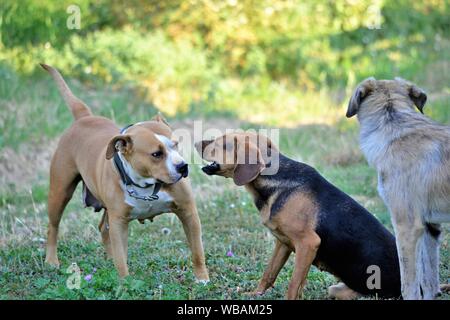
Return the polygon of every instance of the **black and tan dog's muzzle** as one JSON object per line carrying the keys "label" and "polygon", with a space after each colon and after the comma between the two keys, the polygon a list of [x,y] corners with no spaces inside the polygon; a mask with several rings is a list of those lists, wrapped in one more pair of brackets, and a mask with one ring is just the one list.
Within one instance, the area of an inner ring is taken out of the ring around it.
{"label": "black and tan dog's muzzle", "polygon": [[208,175],[212,175],[220,171],[220,165],[214,161],[210,164],[203,167],[202,166],[202,171]]}

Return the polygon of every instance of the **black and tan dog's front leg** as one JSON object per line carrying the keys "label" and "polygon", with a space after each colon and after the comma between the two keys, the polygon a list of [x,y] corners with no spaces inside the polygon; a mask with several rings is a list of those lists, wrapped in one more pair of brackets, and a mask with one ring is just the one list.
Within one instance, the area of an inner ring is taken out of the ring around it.
{"label": "black and tan dog's front leg", "polygon": [[289,257],[292,251],[289,247],[284,244],[277,239],[275,243],[274,251],[270,261],[262,277],[256,290],[249,295],[260,295],[264,294],[267,289],[273,287],[275,281],[280,271],[285,264]]}
{"label": "black and tan dog's front leg", "polygon": [[306,278],[309,271],[310,267],[316,256],[317,251],[320,245],[320,238],[313,230],[300,235],[301,236],[290,237],[295,247],[295,264],[287,295],[287,299],[294,300],[302,296],[302,291],[306,283]]}
{"label": "black and tan dog's front leg", "polygon": [[179,206],[175,213],[178,217],[182,223],[184,231],[186,235],[188,243],[192,253],[192,257],[194,272],[195,277],[198,282],[206,283],[209,281],[209,277],[205,262],[204,249],[203,249],[201,225],[197,210],[195,203],[191,202],[187,202],[180,206]]}

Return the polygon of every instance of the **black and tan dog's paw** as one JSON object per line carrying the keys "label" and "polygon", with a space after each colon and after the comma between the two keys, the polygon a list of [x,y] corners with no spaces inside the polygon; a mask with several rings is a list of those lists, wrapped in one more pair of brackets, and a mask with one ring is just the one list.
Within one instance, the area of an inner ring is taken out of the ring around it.
{"label": "black and tan dog's paw", "polygon": [[328,296],[330,299],[343,300],[352,300],[356,299],[361,296],[359,293],[349,288],[345,283],[341,282],[339,284],[333,285],[328,288]]}

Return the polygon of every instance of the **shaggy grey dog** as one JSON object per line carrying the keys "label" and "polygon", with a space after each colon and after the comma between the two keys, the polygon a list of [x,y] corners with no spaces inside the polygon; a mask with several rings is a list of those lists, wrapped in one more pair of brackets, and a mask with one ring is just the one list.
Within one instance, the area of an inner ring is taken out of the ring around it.
{"label": "shaggy grey dog", "polygon": [[[359,84],[350,101],[347,112],[347,118],[357,115],[360,125],[360,141],[362,150],[370,164],[376,168],[378,175],[378,191],[390,211],[395,232],[401,272],[403,299],[432,299],[440,292],[439,283],[439,237],[441,232],[440,223],[450,222],[450,127],[435,122],[424,115],[422,111],[427,99],[425,92],[412,83],[399,78],[392,80],[378,80],[370,78]],[[419,109],[420,113],[415,108]]]}

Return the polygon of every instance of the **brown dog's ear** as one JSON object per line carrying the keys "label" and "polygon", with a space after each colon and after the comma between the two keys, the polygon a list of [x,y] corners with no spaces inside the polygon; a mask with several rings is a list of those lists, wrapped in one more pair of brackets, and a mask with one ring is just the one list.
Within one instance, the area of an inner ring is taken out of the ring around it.
{"label": "brown dog's ear", "polygon": [[154,121],[161,122],[168,126],[170,129],[170,125],[169,124],[162,114],[160,112],[151,119]]}
{"label": "brown dog's ear", "polygon": [[126,153],[131,151],[132,145],[132,140],[130,136],[128,135],[118,135],[111,139],[111,140],[108,145],[106,153],[106,159],[108,160],[112,158],[117,151],[119,151],[122,153]]}
{"label": "brown dog's ear", "polygon": [[215,140],[203,140],[195,143],[195,147],[197,151],[203,159],[203,154],[206,147],[214,141]]}
{"label": "brown dog's ear", "polygon": [[246,139],[244,146],[237,144],[237,153],[236,158],[237,164],[234,170],[233,176],[233,180],[236,185],[241,186],[249,183],[255,179],[261,172],[265,166],[264,160],[262,158],[260,150],[252,143]]}
{"label": "brown dog's ear", "polygon": [[409,96],[412,100],[421,113],[423,114],[423,108],[427,100],[427,95],[425,91],[413,84],[412,84],[409,89]]}
{"label": "brown dog's ear", "polygon": [[359,84],[351,98],[349,102],[348,108],[346,113],[346,117],[349,118],[357,114],[359,110],[360,105],[365,97],[374,89],[375,81],[377,80],[373,77],[370,77]]}

